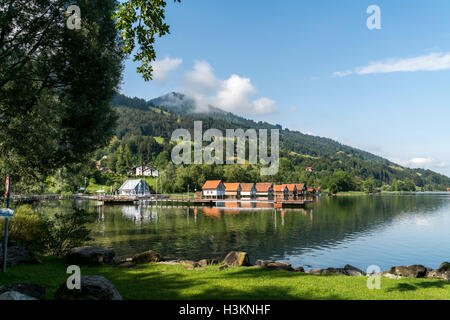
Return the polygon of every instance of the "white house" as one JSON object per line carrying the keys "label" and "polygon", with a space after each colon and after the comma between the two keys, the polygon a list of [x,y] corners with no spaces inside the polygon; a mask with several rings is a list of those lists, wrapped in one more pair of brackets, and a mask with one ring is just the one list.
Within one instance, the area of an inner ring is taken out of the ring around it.
{"label": "white house", "polygon": [[256,196],[256,191],[255,184],[253,183],[241,183],[241,198],[244,199],[254,199]]}
{"label": "white house", "polygon": [[143,176],[147,176],[158,177],[159,175],[159,171],[155,168],[150,166],[142,165],[144,166],[139,166],[133,167],[131,171],[130,170],[129,175]]}
{"label": "white house", "polygon": [[118,190],[119,194],[119,195],[126,196],[144,195],[148,195],[152,192],[151,191],[147,184],[141,179],[138,179],[134,180],[126,180],[123,184]]}
{"label": "white house", "polygon": [[206,181],[202,188],[203,196],[205,198],[225,199],[225,187],[224,183],[220,180],[209,180],[207,181]]}

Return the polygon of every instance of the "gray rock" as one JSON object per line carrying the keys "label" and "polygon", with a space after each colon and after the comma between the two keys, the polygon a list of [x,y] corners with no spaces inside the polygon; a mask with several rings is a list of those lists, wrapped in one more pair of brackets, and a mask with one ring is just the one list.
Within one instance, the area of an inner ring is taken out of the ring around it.
{"label": "gray rock", "polygon": [[241,252],[233,251],[229,253],[228,253],[224,260],[223,259],[223,264],[230,266],[240,267],[243,266],[251,266],[248,254],[245,252]]}
{"label": "gray rock", "polygon": [[5,285],[0,287],[0,294],[2,294],[6,292],[11,291],[17,292],[30,297],[34,298],[38,300],[43,300],[45,297],[46,287],[44,286],[31,283],[11,283],[13,284]]}
{"label": "gray rock", "polygon": [[142,263],[159,262],[163,260],[159,253],[156,252],[152,250],[148,250],[148,251],[142,253],[136,254],[137,255],[133,256],[132,261],[136,263]]}
{"label": "gray rock", "polygon": [[187,268],[188,269],[192,270],[196,268],[196,267],[200,267],[200,266],[197,262],[190,260],[183,260],[179,262],[181,263],[179,264],[181,264]]}
{"label": "gray rock", "polygon": [[180,264],[180,261],[178,260],[169,260],[167,261],[163,261],[159,262],[159,264],[163,264],[172,265]]}
{"label": "gray rock", "polygon": [[389,271],[389,273],[399,276],[413,278],[422,278],[426,277],[429,270],[429,269],[421,265],[413,265],[409,266],[396,266],[392,267]]}
{"label": "gray rock", "polygon": [[321,275],[321,273],[323,269],[319,269],[315,268],[314,269],[310,269],[305,272],[305,273],[313,275]]}
{"label": "gray rock", "polygon": [[138,266],[134,263],[129,261],[125,261],[125,262],[120,263],[116,266],[120,268],[139,269],[138,268],[140,267]]}
{"label": "gray rock", "polygon": [[442,279],[445,280],[450,281],[450,263],[448,262],[444,262],[435,270],[429,271],[427,275],[428,278]]}
{"label": "gray rock", "polygon": [[[25,247],[19,246],[13,246],[9,247],[8,245],[7,252],[7,256],[6,263],[7,267],[12,267],[20,264],[26,262],[27,257],[29,256],[29,252],[28,251]],[[0,247],[0,262],[2,266],[3,264],[3,249],[1,245]]]}
{"label": "gray rock", "polygon": [[218,261],[215,259],[201,259],[203,260],[199,260],[198,263],[200,266],[205,267],[209,265],[214,265],[218,264]]}
{"label": "gray rock", "polygon": [[358,277],[366,275],[365,274],[365,272],[355,267],[348,264],[344,266],[344,269],[347,275],[352,276],[358,276]]}
{"label": "gray rock", "polygon": [[305,271],[303,266],[298,266],[294,268],[294,272],[300,272],[304,273]]}
{"label": "gray rock", "polygon": [[221,265],[218,269],[218,271],[221,271],[228,268],[230,266],[226,265]]}
{"label": "gray rock", "polygon": [[84,247],[79,247],[71,249],[68,255],[66,255],[67,263],[75,265],[90,265],[107,264],[111,264],[114,262],[114,258],[115,254],[114,250],[95,246],[82,246]]}
{"label": "gray rock", "polygon": [[444,262],[437,268],[439,269],[435,269],[439,272],[446,272],[450,271],[450,263],[448,262]]}
{"label": "gray rock", "polygon": [[294,271],[291,264],[286,263],[282,262],[274,261],[258,261],[256,264],[256,265],[267,269],[278,270]]}
{"label": "gray rock", "polygon": [[345,272],[347,271],[343,268],[329,268],[325,269],[311,269],[307,271],[306,272],[306,273],[314,275],[349,275]]}
{"label": "gray rock", "polygon": [[122,300],[122,298],[117,290],[112,283],[102,276],[97,276],[81,276],[81,289],[68,289],[66,283],[63,283],[59,288],[55,294],[55,299],[58,300]]}
{"label": "gray rock", "polygon": [[387,272],[383,272],[385,273],[381,273],[381,275],[387,278],[397,280],[402,278],[402,276],[397,275]]}
{"label": "gray rock", "polygon": [[30,297],[19,292],[15,291],[7,291],[1,294],[0,295],[0,300],[37,300],[36,298]]}

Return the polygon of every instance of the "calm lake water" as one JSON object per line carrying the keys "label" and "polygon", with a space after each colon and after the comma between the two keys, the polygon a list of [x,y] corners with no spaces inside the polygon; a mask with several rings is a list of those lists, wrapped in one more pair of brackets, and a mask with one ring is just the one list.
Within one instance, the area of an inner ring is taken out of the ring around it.
{"label": "calm lake water", "polygon": [[[365,269],[370,265],[379,265],[383,271],[394,265],[422,264],[435,269],[441,262],[450,260],[450,195],[429,195],[332,197],[320,198],[313,204],[299,210],[249,209],[243,210],[204,208],[195,209],[143,207],[131,205],[93,207],[91,202],[77,202],[77,206],[85,207],[95,215],[95,221],[88,226],[92,230],[95,244],[113,248],[118,257],[128,257],[136,253],[152,249],[166,257],[191,259],[214,258],[222,259],[230,250],[248,251],[252,263],[259,259],[286,261],[294,266],[302,265],[308,268],[341,267],[347,263]],[[45,210],[58,210],[70,204],[64,203],[52,208],[49,202]]]}

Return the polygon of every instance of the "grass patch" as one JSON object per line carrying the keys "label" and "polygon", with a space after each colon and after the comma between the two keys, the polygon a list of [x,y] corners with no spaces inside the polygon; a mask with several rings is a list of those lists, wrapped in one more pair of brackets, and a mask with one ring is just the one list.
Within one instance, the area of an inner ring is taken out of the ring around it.
{"label": "grass patch", "polygon": [[368,193],[361,191],[348,191],[344,192],[339,192],[335,195],[338,196],[364,196],[368,195]]}
{"label": "grass patch", "polygon": [[[316,276],[299,273],[283,271],[273,271],[256,268],[229,268],[222,271],[217,271],[218,266],[211,266],[203,270],[187,270],[181,265],[145,264],[138,269],[124,269],[112,266],[104,266],[82,267],[82,275],[102,275],[114,284],[124,299],[140,300],[207,299],[217,300],[226,299],[263,299],[272,300],[279,299],[283,300],[290,299],[381,299],[450,299],[450,282],[446,281],[426,279],[403,279],[397,280],[382,278],[380,290],[369,290],[366,285],[367,277],[329,276]],[[22,265],[8,269],[7,274],[0,274],[0,284],[6,284],[16,282],[31,282],[47,286],[46,299],[52,299],[58,287],[67,280],[66,265],[60,258],[44,258],[44,265]]]}

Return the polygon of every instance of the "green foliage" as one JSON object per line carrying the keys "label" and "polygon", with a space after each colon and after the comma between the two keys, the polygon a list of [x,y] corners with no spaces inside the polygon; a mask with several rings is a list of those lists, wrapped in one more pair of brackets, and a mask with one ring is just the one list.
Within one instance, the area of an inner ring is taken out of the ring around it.
{"label": "green foliage", "polygon": [[67,1],[55,0],[2,1],[0,15],[0,148],[0,176],[10,173],[16,186],[21,183],[21,187],[26,190],[31,181],[42,181],[54,170],[70,164],[83,162],[88,159],[89,153],[106,144],[110,137],[117,117],[108,104],[117,91],[122,69],[123,50],[111,14],[116,4],[115,0],[90,1],[80,0],[76,2],[82,13],[81,30],[71,30],[66,27],[67,16],[63,14],[67,7]]}
{"label": "green foliage", "polygon": [[14,218],[10,220],[9,227],[9,239],[16,242],[20,245],[22,245],[31,249],[39,249],[42,245],[41,235],[45,232],[45,223],[37,213],[32,209],[31,205],[23,205],[15,209],[15,214]]}
{"label": "green foliage", "polygon": [[363,191],[364,191],[368,193],[372,193],[374,192],[376,187],[376,183],[374,179],[373,178],[369,178],[365,180],[362,185]]}
{"label": "green foliage", "polygon": [[[169,33],[169,26],[164,22],[166,2],[161,0],[129,0],[121,2],[113,16],[117,21],[116,25],[124,42],[124,52],[131,55],[137,46],[133,60],[134,62],[138,61],[142,64],[137,68],[137,72],[142,74],[145,81],[152,80],[152,68],[151,63],[156,57],[156,53],[154,48],[155,36],[161,37]],[[180,0],[175,0],[175,2],[180,2]]]}
{"label": "green foliage", "polygon": [[343,192],[348,191],[356,190],[356,184],[353,176],[350,174],[346,172],[342,171],[339,171],[334,173],[331,177],[328,182],[328,187],[331,193],[335,193],[343,191]]}
{"label": "green foliage", "polygon": [[[52,216],[44,216],[35,211],[30,205],[22,205],[16,209],[14,218],[10,220],[9,229],[9,239],[16,242],[20,245],[24,246],[36,253],[60,256],[66,254],[71,248],[83,245],[92,238],[89,237],[90,232],[85,224],[91,220],[91,216],[87,211],[78,209],[74,207],[70,212],[62,213],[57,213]],[[0,233],[3,233],[3,226]]]}
{"label": "green foliage", "polygon": [[72,212],[68,213],[58,213],[51,217],[47,217],[45,220],[46,231],[42,234],[43,250],[47,255],[61,256],[66,254],[71,249],[82,245],[91,240],[90,236],[90,232],[86,225],[91,219],[91,216],[87,211],[80,209],[74,207]]}

